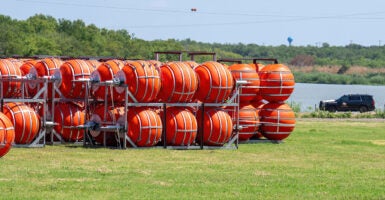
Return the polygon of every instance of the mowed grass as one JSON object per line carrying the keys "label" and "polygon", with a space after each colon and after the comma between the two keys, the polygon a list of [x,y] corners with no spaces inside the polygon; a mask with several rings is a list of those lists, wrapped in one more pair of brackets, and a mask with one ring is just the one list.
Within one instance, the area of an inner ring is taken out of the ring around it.
{"label": "mowed grass", "polygon": [[129,150],[98,149],[69,146],[48,146],[44,148],[14,148],[4,157],[0,159],[0,199],[7,199],[385,199],[385,122],[313,121],[298,121],[294,133],[281,144],[241,144],[238,150],[168,150],[157,148],[151,149]]}

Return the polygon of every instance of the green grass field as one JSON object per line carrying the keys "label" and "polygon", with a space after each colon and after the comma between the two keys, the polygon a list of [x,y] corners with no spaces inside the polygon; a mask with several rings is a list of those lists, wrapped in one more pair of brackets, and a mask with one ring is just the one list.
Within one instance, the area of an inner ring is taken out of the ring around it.
{"label": "green grass field", "polygon": [[61,145],[42,148],[14,148],[4,157],[0,159],[0,199],[200,199],[350,199],[385,199],[385,122],[381,121],[360,122],[328,120],[318,121],[301,121],[297,122],[296,130],[281,144],[242,144],[238,150],[168,150],[162,149],[116,150],[100,148],[96,149]]}

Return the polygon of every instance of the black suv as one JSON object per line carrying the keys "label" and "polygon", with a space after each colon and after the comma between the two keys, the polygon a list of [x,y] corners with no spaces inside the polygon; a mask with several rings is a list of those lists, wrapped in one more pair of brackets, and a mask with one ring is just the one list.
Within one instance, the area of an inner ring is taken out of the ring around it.
{"label": "black suv", "polygon": [[344,95],[338,99],[336,100],[326,100],[320,101],[320,102],[319,106],[320,110],[326,110],[330,112],[343,111],[353,111],[366,112],[375,110],[375,102],[372,95],[354,94],[350,94],[348,95]]}

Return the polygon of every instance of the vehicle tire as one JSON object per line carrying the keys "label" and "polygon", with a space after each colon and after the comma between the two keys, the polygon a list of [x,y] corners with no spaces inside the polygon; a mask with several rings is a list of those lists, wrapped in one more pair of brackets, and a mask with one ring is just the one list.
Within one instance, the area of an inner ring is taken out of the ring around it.
{"label": "vehicle tire", "polygon": [[368,111],[367,107],[363,106],[362,105],[359,109],[360,113],[363,113]]}
{"label": "vehicle tire", "polygon": [[326,109],[330,112],[336,112],[337,110],[335,106],[331,106]]}

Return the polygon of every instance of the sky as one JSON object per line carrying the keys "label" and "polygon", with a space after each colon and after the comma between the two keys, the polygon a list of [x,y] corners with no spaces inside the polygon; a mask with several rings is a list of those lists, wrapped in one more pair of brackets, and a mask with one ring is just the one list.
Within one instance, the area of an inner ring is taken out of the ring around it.
{"label": "sky", "polygon": [[235,44],[239,43],[277,46],[282,45],[288,45],[288,36],[293,39],[292,46],[319,46],[325,43],[335,46],[344,46],[352,43],[367,46],[385,45],[385,0],[377,0],[356,1],[348,0],[324,0],[320,1],[302,0],[231,0],[99,0],[0,0],[0,14],[9,16],[14,19],[23,20],[36,14],[48,15],[58,19],[76,20],[81,18],[87,25],[93,24],[100,28],[104,28],[116,30],[124,29],[137,38],[146,40],[189,39],[201,42]]}

